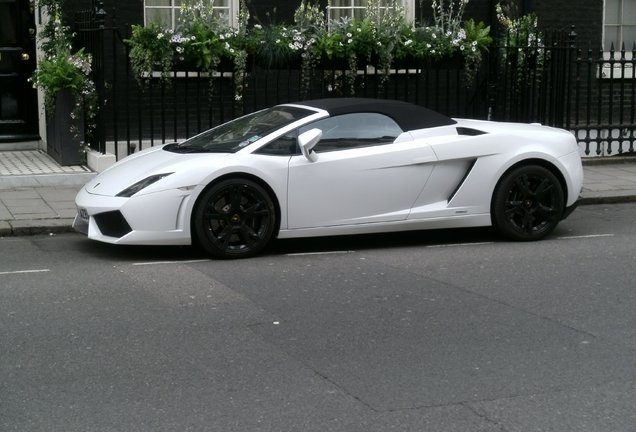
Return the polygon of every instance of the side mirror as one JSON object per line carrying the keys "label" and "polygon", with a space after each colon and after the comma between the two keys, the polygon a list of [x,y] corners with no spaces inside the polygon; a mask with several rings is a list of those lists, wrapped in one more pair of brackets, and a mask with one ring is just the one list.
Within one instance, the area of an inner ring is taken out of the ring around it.
{"label": "side mirror", "polygon": [[318,156],[313,150],[315,146],[320,140],[322,136],[322,132],[319,128],[315,128],[301,134],[298,138],[298,143],[302,153],[309,161],[314,162],[317,160]]}

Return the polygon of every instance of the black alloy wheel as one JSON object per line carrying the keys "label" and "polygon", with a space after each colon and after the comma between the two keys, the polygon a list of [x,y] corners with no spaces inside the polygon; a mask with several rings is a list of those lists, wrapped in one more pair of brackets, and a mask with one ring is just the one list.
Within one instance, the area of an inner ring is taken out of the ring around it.
{"label": "black alloy wheel", "polygon": [[270,196],[265,189],[258,184],[246,179],[229,179],[217,183],[203,193],[196,206],[193,221],[195,237],[198,242],[208,253],[217,258],[242,258],[255,255],[265,247],[273,235],[276,225],[276,213],[275,206]]}
{"label": "black alloy wheel", "polygon": [[538,240],[546,236],[555,228],[562,218],[564,207],[564,193],[561,184],[554,174],[544,167],[533,165],[517,167],[502,177],[494,192],[491,213],[494,226],[501,234],[510,239],[524,241]]}

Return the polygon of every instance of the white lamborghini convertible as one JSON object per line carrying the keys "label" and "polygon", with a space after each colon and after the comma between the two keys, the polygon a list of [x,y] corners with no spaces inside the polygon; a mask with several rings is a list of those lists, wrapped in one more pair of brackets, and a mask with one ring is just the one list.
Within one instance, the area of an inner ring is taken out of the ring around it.
{"label": "white lamborghini convertible", "polygon": [[78,214],[73,226],[93,240],[121,244],[189,245],[196,242],[215,258],[234,258],[251,256],[262,250],[272,238],[323,236],[456,227],[494,226],[505,237],[516,240],[536,240],[544,237],[575,208],[583,182],[581,160],[574,136],[567,131],[536,125],[452,119],[422,107],[398,101],[351,98],[339,98],[280,105],[250,114],[214,128],[182,142],[153,147],[125,158],[90,181],[77,195]]}

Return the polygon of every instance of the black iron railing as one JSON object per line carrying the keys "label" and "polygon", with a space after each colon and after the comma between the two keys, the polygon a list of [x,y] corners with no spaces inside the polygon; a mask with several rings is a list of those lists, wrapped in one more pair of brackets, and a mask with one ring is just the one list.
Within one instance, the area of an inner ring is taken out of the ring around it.
{"label": "black iron railing", "polygon": [[[452,59],[442,62],[395,65],[385,83],[372,67],[363,67],[358,72],[353,89],[355,96],[401,99],[425,106],[451,116],[507,121],[534,122],[569,129],[576,135],[585,154],[594,155],[633,152],[635,139],[635,48],[629,51],[594,52],[577,48],[574,29],[564,32],[544,33],[541,39],[520,41],[519,35],[507,35],[489,50],[474,81],[466,85],[461,59]],[[149,76],[141,86],[130,68],[123,30],[107,23],[100,2],[95,2],[93,10],[77,16],[77,42],[93,55],[95,79],[101,103],[96,132],[88,140],[93,148],[101,152],[111,152],[120,157],[153,145],[181,140],[240,115],[280,103],[351,94],[351,89],[343,80],[343,72],[334,64],[314,69],[309,80],[303,80],[300,69],[291,65],[281,68],[267,67],[249,58],[247,72],[239,78],[230,68],[211,74],[190,70],[177,64],[167,80]]]}

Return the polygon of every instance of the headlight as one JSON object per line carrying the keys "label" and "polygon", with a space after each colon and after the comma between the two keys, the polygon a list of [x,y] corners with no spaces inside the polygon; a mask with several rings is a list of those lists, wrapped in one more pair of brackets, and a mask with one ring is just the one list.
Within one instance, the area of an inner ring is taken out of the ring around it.
{"label": "headlight", "polygon": [[171,175],[173,173],[165,173],[153,175],[142,180],[136,183],[120,192],[115,196],[119,197],[130,197],[145,188],[167,176]]}

